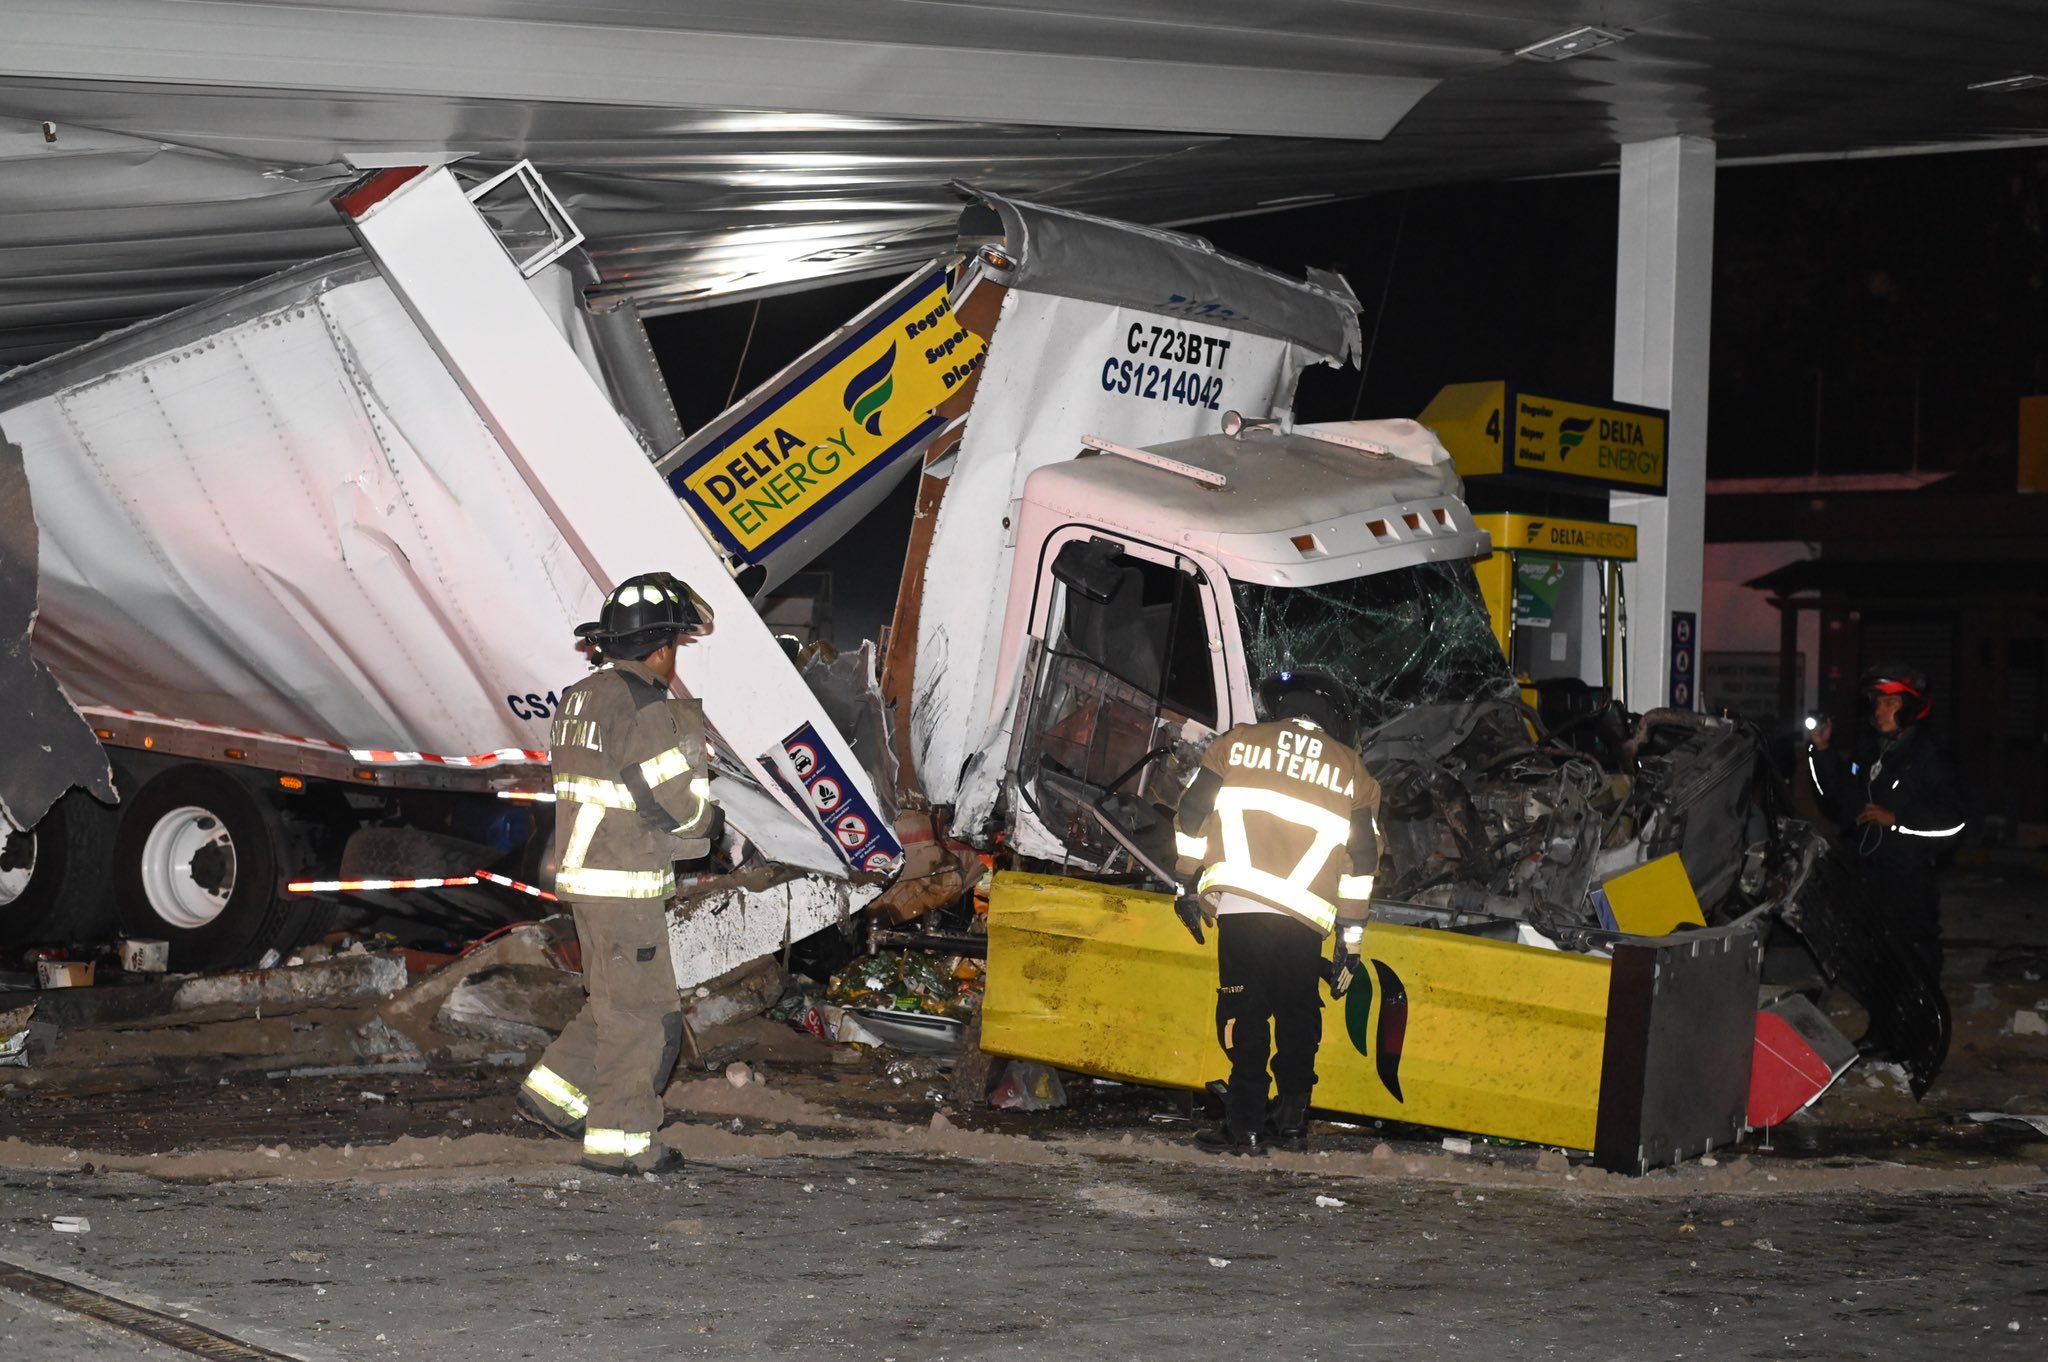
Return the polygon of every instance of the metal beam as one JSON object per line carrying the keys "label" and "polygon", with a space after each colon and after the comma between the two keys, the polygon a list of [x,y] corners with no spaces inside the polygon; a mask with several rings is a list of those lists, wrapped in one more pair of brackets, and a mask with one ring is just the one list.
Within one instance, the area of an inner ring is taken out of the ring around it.
{"label": "metal beam", "polygon": [[496,15],[450,15],[310,4],[288,6],[239,0],[9,0],[0,12],[0,75],[43,79],[135,81],[220,88],[476,97],[507,101],[734,109],[1290,137],[1379,140],[1437,83],[1433,78],[1095,56],[930,43],[720,32],[576,22],[572,5],[546,21]]}

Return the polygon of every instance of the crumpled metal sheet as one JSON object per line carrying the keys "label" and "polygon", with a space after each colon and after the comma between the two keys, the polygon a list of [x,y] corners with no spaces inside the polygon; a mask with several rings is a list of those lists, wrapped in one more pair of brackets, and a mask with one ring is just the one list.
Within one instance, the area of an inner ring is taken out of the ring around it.
{"label": "crumpled metal sheet", "polygon": [[31,828],[68,789],[78,785],[109,804],[117,798],[111,767],[92,730],[48,670],[33,655],[33,637],[37,610],[39,536],[21,448],[0,435],[0,627],[9,641],[0,650],[0,692],[8,696],[8,712],[0,727],[0,813],[18,828]]}
{"label": "crumpled metal sheet", "polygon": [[899,769],[885,701],[881,691],[875,647],[870,640],[855,650],[827,658],[815,658],[803,669],[802,678],[840,733],[845,735],[876,791],[881,818],[893,827],[898,809]]}
{"label": "crumpled metal sheet", "polygon": [[1299,282],[1224,253],[1201,237],[1101,219],[1063,209],[1009,199],[962,187],[976,197],[960,220],[963,248],[989,238],[999,242],[1004,266],[984,255],[991,278],[1007,286],[1219,324],[1300,344],[1333,361],[1357,363],[1360,352],[1359,302],[1340,276],[1319,270],[1315,282]]}

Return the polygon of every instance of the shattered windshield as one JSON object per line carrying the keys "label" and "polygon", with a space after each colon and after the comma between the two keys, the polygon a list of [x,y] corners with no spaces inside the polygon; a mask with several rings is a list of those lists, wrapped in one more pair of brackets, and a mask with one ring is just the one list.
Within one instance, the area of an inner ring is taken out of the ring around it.
{"label": "shattered windshield", "polygon": [[1428,564],[1311,587],[1283,587],[1231,582],[1252,681],[1283,671],[1314,670],[1326,673],[1350,691],[1359,732],[1377,727],[1413,705],[1509,697],[1516,693],[1512,676],[1495,636],[1470,564],[1462,562]]}

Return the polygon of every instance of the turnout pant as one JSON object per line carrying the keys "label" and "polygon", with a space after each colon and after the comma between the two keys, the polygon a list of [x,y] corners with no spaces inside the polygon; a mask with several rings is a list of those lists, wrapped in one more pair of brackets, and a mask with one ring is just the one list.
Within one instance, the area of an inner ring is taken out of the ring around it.
{"label": "turnout pant", "polygon": [[1279,1095],[1308,1097],[1316,1080],[1314,1062],[1321,1034],[1322,935],[1299,920],[1277,913],[1226,913],[1217,921],[1219,984],[1216,1014],[1219,1042],[1231,1062],[1225,1116],[1231,1131],[1243,1135],[1262,1129],[1268,1109],[1268,1065]]}
{"label": "turnout pant", "polygon": [[582,954],[587,1002],[525,1080],[525,1092],[567,1124],[583,1121],[585,1157],[594,1162],[627,1169],[652,1165],[658,1152],[654,1139],[663,1119],[662,1093],[680,1052],[682,1023],[664,903],[658,899],[571,903]]}

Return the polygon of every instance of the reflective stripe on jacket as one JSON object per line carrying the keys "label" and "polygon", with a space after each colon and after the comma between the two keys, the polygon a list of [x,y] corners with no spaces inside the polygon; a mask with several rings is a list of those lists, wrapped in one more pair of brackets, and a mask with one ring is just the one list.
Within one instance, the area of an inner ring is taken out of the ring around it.
{"label": "reflective stripe on jacket", "polygon": [[1176,821],[1177,869],[1184,880],[1198,874],[1197,893],[1212,906],[1220,893],[1230,892],[1293,916],[1327,934],[1339,919],[1363,920],[1379,856],[1378,811],[1381,790],[1357,753],[1303,719],[1237,726],[1213,740],[1180,805]]}
{"label": "reflective stripe on jacket", "polygon": [[665,899],[675,890],[673,862],[707,855],[713,807],[701,703],[674,696],[654,673],[636,661],[612,662],[567,688],[550,733],[556,809],[554,837],[557,894],[575,901]]}
{"label": "reflective stripe on jacket", "polygon": [[[1867,733],[1853,750],[1807,748],[1806,770],[1821,801],[1862,861],[1876,869],[1931,868],[1939,851],[1954,843],[1966,827],[1963,802],[1953,784],[1945,761],[1926,730],[1915,726],[1889,738]],[[1895,820],[1889,828],[1876,822],[1859,826],[1855,820],[1867,804],[1891,811]]]}

